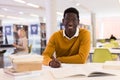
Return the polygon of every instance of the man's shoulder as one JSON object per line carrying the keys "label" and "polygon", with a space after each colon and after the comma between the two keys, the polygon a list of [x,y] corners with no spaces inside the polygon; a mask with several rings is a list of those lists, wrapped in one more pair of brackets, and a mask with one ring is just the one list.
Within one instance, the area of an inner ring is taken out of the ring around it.
{"label": "man's shoulder", "polygon": [[55,32],[54,35],[58,34],[56,35],[61,34],[63,33],[63,30],[59,30]]}
{"label": "man's shoulder", "polygon": [[82,33],[87,32],[85,33],[90,33],[90,31],[86,29],[80,29],[82,28],[78,29],[81,31],[78,32]]}
{"label": "man's shoulder", "polygon": [[90,38],[91,34],[89,30],[85,29],[80,29],[79,34],[79,38],[83,39],[84,37],[84,39],[89,38]]}
{"label": "man's shoulder", "polygon": [[55,32],[54,32],[52,36],[55,36],[53,37],[63,35],[63,30],[59,30]]}

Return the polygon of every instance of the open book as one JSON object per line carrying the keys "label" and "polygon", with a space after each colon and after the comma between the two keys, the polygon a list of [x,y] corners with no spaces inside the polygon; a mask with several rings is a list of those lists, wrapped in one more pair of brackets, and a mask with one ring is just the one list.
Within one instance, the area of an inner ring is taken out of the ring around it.
{"label": "open book", "polygon": [[78,76],[85,77],[92,77],[105,76],[114,76],[117,75],[112,72],[112,71],[101,69],[103,68],[97,68],[89,66],[77,65],[77,66],[63,67],[58,69],[52,70],[50,71],[53,73],[54,77],[59,78],[72,77]]}

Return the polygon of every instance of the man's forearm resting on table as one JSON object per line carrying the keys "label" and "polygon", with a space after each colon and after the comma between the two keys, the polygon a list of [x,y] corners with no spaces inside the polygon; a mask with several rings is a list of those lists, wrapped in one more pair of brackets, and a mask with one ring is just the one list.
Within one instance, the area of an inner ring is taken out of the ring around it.
{"label": "man's forearm resting on table", "polygon": [[86,62],[86,57],[80,57],[79,55],[76,55],[72,56],[64,57],[60,57],[56,58],[61,62],[64,63],[78,63],[82,64]]}

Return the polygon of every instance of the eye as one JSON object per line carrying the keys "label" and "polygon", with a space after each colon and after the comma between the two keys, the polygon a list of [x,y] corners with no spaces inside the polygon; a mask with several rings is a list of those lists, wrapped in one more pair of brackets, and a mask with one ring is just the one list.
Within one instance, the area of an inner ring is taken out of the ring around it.
{"label": "eye", "polygon": [[66,21],[71,21],[75,22],[79,20],[76,18],[71,19],[69,18],[65,18]]}

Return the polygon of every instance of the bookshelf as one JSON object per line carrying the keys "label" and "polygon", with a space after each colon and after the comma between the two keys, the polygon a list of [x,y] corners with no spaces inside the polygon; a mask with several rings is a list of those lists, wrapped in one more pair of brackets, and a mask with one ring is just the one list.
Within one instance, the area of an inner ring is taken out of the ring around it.
{"label": "bookshelf", "polygon": [[26,33],[26,37],[28,38],[28,26],[26,25],[14,24],[13,25],[13,32],[14,42],[17,43],[19,38],[18,35],[18,30],[22,28],[24,29]]}
{"label": "bookshelf", "polygon": [[3,28],[4,27],[0,26],[0,44],[3,44]]}
{"label": "bookshelf", "polygon": [[41,43],[41,55],[44,50],[46,46],[46,24],[44,23],[40,23],[40,31],[41,41],[40,39]]}

